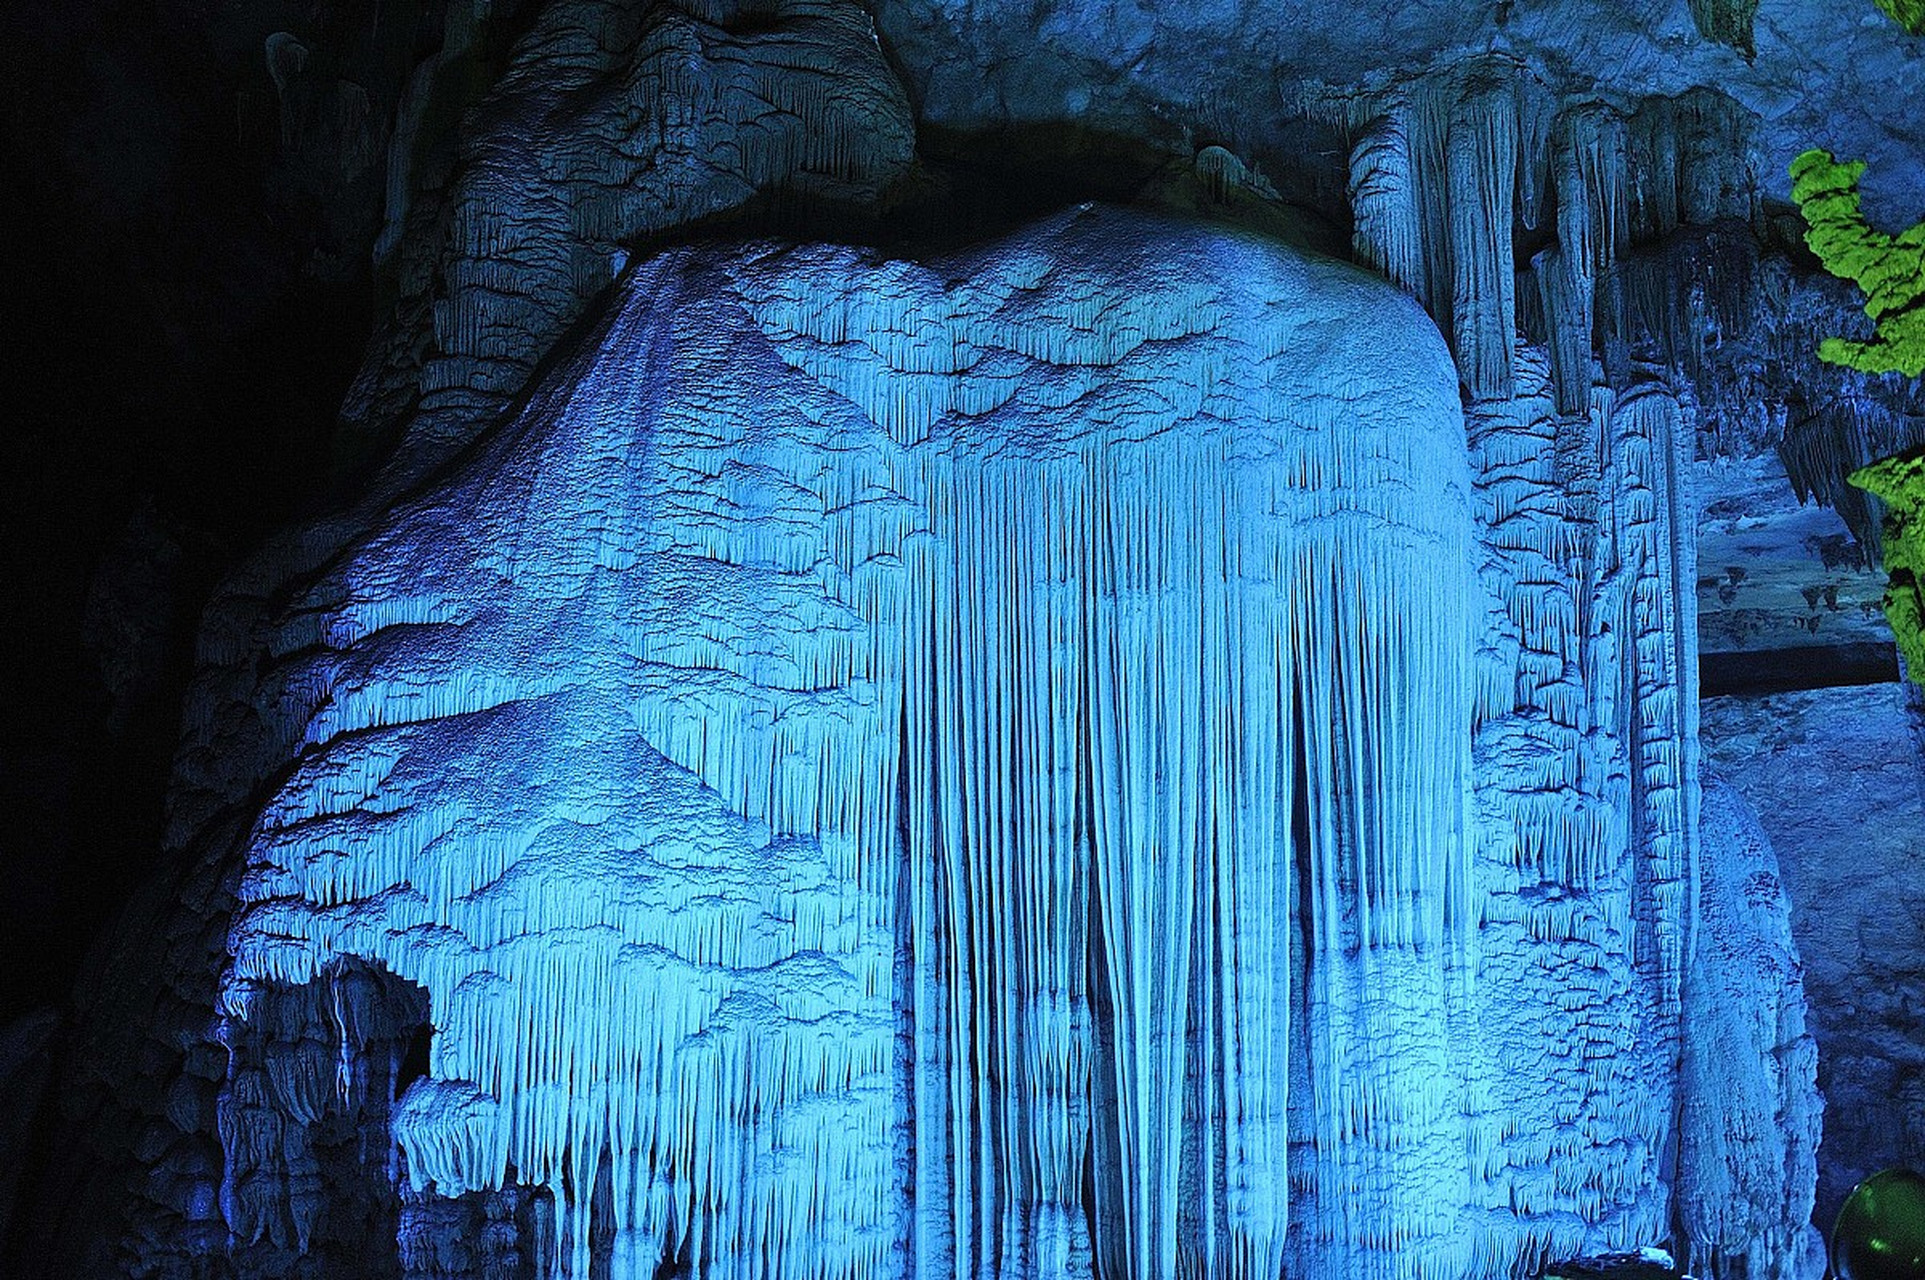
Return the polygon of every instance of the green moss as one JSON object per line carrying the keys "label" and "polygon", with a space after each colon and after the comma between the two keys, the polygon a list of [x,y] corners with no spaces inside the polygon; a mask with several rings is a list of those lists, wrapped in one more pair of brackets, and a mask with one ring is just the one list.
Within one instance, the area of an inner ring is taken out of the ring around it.
{"label": "green moss", "polygon": [[[1793,195],[1808,224],[1805,241],[1830,273],[1856,283],[1866,294],[1865,310],[1876,326],[1877,336],[1867,342],[1837,338],[1823,340],[1817,350],[1821,359],[1870,373],[1897,372],[1913,378],[1925,371],[1925,221],[1893,237],[1870,226],[1861,214],[1857,184],[1866,166],[1861,162],[1840,164],[1826,151],[1808,150],[1792,163]],[[1914,4],[1925,10],[1925,0],[1894,0],[1899,3]]]}
{"label": "green moss", "polygon": [[1925,35],[1925,0],[1877,0],[1879,8],[1899,23],[1912,35]]}
{"label": "green moss", "polygon": [[1920,593],[1925,581],[1925,448],[1916,448],[1866,466],[1848,476],[1849,482],[1879,498],[1887,507],[1883,522],[1884,564],[1890,577],[1883,606],[1911,679],[1925,685],[1925,594]]}

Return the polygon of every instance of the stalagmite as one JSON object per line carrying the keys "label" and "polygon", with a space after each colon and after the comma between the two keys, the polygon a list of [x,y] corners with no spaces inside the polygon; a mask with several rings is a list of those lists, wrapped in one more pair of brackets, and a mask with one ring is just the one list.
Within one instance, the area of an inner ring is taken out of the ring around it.
{"label": "stalagmite", "polygon": [[[1806,1026],[1807,1013],[1777,859],[1754,813],[1731,785],[1712,777],[1705,787],[1704,837],[1718,844],[1724,856],[1708,861],[1703,898],[1710,942],[1700,948],[1688,980],[1704,1013],[1685,1042],[1683,1071],[1698,1087],[1689,1090],[1681,1119],[1681,1204],[1695,1273],[1790,1280],[1824,1271],[1824,1241],[1808,1214],[1817,1182],[1819,1123],[1824,1104],[1815,1085],[1817,1048]],[[1726,1063],[1755,1060],[1764,1070],[1733,1073]]]}

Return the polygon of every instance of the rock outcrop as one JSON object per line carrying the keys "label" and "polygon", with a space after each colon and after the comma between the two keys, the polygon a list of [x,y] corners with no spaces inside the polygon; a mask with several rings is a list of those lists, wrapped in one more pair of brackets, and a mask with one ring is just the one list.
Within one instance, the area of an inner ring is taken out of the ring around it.
{"label": "rock outcrop", "polygon": [[1919,1049],[1925,1029],[1917,993],[1924,982],[1925,913],[1914,889],[1917,851],[1925,838],[1925,789],[1917,722],[1904,685],[1889,683],[1856,688],[1816,689],[1762,696],[1708,699],[1704,706],[1709,761],[1755,810],[1780,864],[1780,876],[1792,903],[1791,928],[1803,964],[1811,1033],[1818,1047],[1817,1080],[1825,1101],[1815,1220],[1828,1229],[1853,1184],[1883,1168],[1925,1162],[1925,1126],[1918,1121],[1925,1096],[1925,1056]]}
{"label": "rock outcrop", "polygon": [[1705,781],[1702,836],[1713,855],[1703,861],[1701,935],[1687,987],[1691,1016],[1683,1038],[1685,1095],[1682,1117],[1679,1205],[1692,1250],[1692,1269],[1701,1274],[1803,1280],[1824,1272],[1824,1239],[1809,1219],[1817,1184],[1817,1158],[1824,1104],[1817,1087],[1818,1048],[1810,1032],[1802,965],[1790,924],[1790,905],[1771,843],[1748,801],[1731,785],[1712,775]]}

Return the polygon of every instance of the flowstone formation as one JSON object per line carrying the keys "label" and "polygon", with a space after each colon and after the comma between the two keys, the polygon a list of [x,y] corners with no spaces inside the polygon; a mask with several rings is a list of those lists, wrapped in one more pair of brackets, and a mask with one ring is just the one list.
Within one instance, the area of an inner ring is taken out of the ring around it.
{"label": "flowstone formation", "polygon": [[[301,730],[249,833],[220,1001],[230,1064],[218,1101],[227,1250],[245,1275],[299,1275],[299,1254],[345,1249],[342,1203],[398,1233],[407,1275],[447,1275],[422,1224],[442,1204],[492,1250],[491,1274],[770,1276],[1497,1276],[1667,1238],[1681,1176],[1706,1191],[1680,1215],[1702,1263],[1744,1254],[1754,1275],[1788,1275],[1810,1185],[1769,1135],[1743,1151],[1682,1134],[1679,1109],[1739,1078],[1792,1097],[1810,1081],[1739,1027],[1679,1065],[1692,990],[1782,989],[1787,976],[1701,969],[1688,510],[1680,478],[1690,444],[1675,397],[1651,380],[1565,416],[1542,349],[1508,345],[1499,396],[1460,409],[1457,365],[1416,303],[1355,269],[1224,228],[1086,206],[984,248],[915,262],[821,245],[673,250],[630,270],[597,329],[460,466],[399,505],[290,597],[265,645],[256,706]],[[343,1143],[386,1122],[399,1209],[335,1194]],[[1760,1158],[1794,1173],[1760,1201]]]}
{"label": "flowstone formation", "polygon": [[[292,609],[285,642],[309,719],[302,762],[260,822],[223,1006],[244,1039],[260,992],[304,985],[351,956],[425,987],[436,1032],[431,1077],[400,1100],[395,1129],[412,1179],[450,1195],[528,1181],[553,1193],[565,1272],[587,1276],[602,1214],[617,1273],[652,1272],[666,1255],[710,1276],[1029,1275],[1107,1275],[1275,1274],[1285,1259],[1292,1165],[1334,1203],[1312,1256],[1342,1247],[1395,1272],[1455,1242],[1470,1079],[1440,1014],[1470,976],[1470,735],[1473,689],[1469,482],[1449,357],[1416,307],[1352,269],[1183,225],[1085,209],[968,260],[919,266],[828,248],[668,255],[635,272],[593,344],[453,482],[402,509]],[[266,1234],[300,1197],[229,1145],[228,1214]],[[272,1092],[227,1087],[224,1130],[273,1124]],[[1360,1198],[1382,1202],[1375,1229],[1342,1226]]]}

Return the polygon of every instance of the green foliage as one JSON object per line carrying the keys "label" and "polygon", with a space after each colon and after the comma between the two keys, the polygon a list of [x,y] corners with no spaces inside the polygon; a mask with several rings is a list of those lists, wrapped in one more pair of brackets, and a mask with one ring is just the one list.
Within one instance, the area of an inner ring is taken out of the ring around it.
{"label": "green foliage", "polygon": [[[1857,184],[1866,166],[1861,162],[1840,164],[1826,151],[1809,149],[1792,162],[1793,194],[1808,224],[1805,241],[1830,273],[1858,284],[1867,296],[1865,310],[1877,327],[1877,336],[1868,342],[1833,337],[1820,343],[1820,359],[1870,373],[1897,372],[1913,378],[1925,371],[1925,221],[1893,237],[1870,226],[1861,214]],[[1894,0],[1918,6],[1925,12],[1925,0]]]}
{"label": "green foliage", "polygon": [[1878,498],[1887,506],[1883,522],[1884,565],[1890,577],[1883,605],[1911,679],[1925,685],[1925,572],[1925,448],[1916,448],[1871,464],[1849,475],[1849,482]]}
{"label": "green foliage", "polygon": [[[1806,242],[1830,273],[1856,282],[1867,296],[1865,310],[1876,326],[1876,337],[1867,342],[1835,338],[1822,341],[1817,352],[1823,360],[1871,373],[1895,372],[1914,378],[1925,372],[1925,221],[1893,237],[1868,226],[1860,209],[1857,184],[1866,166],[1861,162],[1841,164],[1825,151],[1809,150],[1792,163],[1793,195],[1807,220]],[[1925,685],[1925,447],[1876,462],[1849,475],[1849,482],[1879,498],[1887,508],[1883,523],[1884,563],[1890,577],[1883,605],[1912,680]],[[1925,0],[1890,0],[1924,19]]]}
{"label": "green foliage", "polygon": [[1899,23],[1912,35],[1925,35],[1925,0],[1877,0],[1879,8]]}

